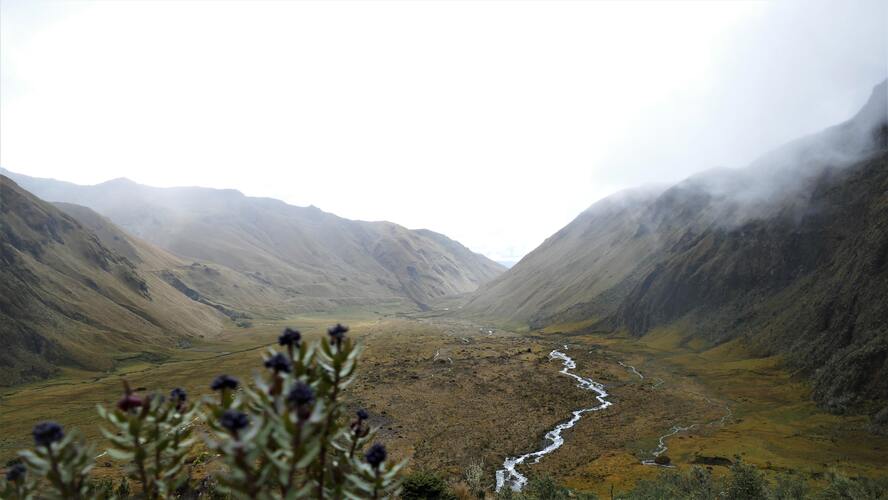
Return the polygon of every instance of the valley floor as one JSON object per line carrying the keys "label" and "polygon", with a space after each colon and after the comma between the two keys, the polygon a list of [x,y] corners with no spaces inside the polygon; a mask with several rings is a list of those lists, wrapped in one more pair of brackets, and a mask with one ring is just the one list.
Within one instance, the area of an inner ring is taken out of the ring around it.
{"label": "valley floor", "polygon": [[[369,409],[372,424],[381,427],[379,436],[397,457],[410,456],[412,469],[429,469],[455,479],[468,464],[482,462],[493,486],[494,472],[506,458],[542,448],[544,434],[579,408],[588,406],[595,395],[577,388],[573,380],[559,373],[562,363],[548,360],[551,349],[565,347],[577,364],[576,373],[605,384],[613,405],[602,411],[584,415],[576,426],[564,432],[565,445],[536,464],[518,468],[526,475],[549,474],[570,487],[603,493],[626,490],[638,479],[657,475],[659,467],[641,464],[652,457],[660,436],[670,433],[674,427],[691,427],[664,440],[673,464],[687,468],[694,462],[742,459],[774,473],[792,469],[815,479],[832,469],[853,476],[888,476],[888,438],[867,433],[865,418],[832,416],[820,411],[808,400],[806,389],[779,368],[777,359],[745,359],[736,345],[701,353],[679,345],[673,332],[657,332],[643,341],[576,334],[571,324],[531,333],[510,332],[434,314],[403,315],[354,309],[333,314],[314,314],[256,324],[248,329],[233,329],[211,343],[197,344],[164,364],[134,363],[117,373],[105,374],[66,372],[63,377],[46,382],[17,387],[0,395],[0,460],[12,459],[16,449],[30,445],[30,428],[36,421],[50,419],[81,429],[91,440],[98,440],[94,405],[116,402],[124,378],[136,387],[165,392],[179,385],[194,395],[207,393],[210,379],[223,372],[248,380],[259,367],[262,350],[273,344],[284,325],[299,328],[310,337],[321,337],[327,325],[342,320],[366,346],[355,384],[348,389],[349,406]],[[119,475],[119,464],[102,458],[97,469],[99,475]],[[710,465],[717,475],[725,466]]]}

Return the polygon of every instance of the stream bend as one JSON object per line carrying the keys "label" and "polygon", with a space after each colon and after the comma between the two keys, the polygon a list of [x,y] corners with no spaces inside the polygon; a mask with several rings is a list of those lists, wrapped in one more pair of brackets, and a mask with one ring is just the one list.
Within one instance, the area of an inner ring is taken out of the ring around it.
{"label": "stream bend", "polygon": [[542,457],[557,450],[564,444],[563,431],[573,427],[581,418],[583,414],[604,409],[613,404],[606,400],[608,394],[604,389],[604,385],[571,372],[577,367],[575,361],[563,352],[558,350],[552,350],[549,355],[549,360],[556,359],[561,360],[563,366],[560,373],[575,379],[579,388],[595,392],[598,404],[591,407],[574,410],[570,419],[559,424],[545,434],[545,439],[548,443],[545,447],[539,450],[516,457],[510,457],[506,458],[501,469],[496,471],[496,491],[500,491],[507,483],[513,491],[520,491],[527,484],[528,479],[516,469],[518,465],[526,463],[534,464],[539,462]]}

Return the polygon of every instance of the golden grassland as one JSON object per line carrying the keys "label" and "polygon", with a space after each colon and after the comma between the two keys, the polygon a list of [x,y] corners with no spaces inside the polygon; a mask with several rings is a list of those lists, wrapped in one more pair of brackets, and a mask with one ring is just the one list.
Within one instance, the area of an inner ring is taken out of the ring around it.
{"label": "golden grassland", "polygon": [[[701,396],[714,408],[731,408],[724,420],[709,420],[712,415],[688,414],[679,417],[657,418],[655,404],[645,418],[651,418],[651,427],[663,435],[674,425],[686,426],[697,423],[698,427],[669,438],[667,454],[678,468],[689,468],[700,457],[740,458],[759,467],[770,477],[783,473],[799,473],[816,483],[828,472],[840,472],[849,476],[888,477],[888,438],[874,435],[867,430],[868,418],[864,416],[836,416],[817,408],[810,398],[807,385],[784,370],[778,357],[752,358],[739,340],[706,350],[700,350],[701,346],[684,338],[680,328],[656,330],[642,339],[629,339],[624,336],[608,338],[581,336],[584,342],[630,358],[647,378],[662,378],[661,390],[673,386],[687,397]],[[565,478],[566,485],[605,493],[613,483],[617,490],[626,489],[639,478],[655,475],[654,467],[640,465],[631,454],[632,449],[650,449],[654,442],[649,435],[640,438],[635,444],[588,463]],[[727,471],[726,467],[709,467],[717,476]]]}
{"label": "golden grassland", "polygon": [[[548,474],[572,487],[604,493],[628,489],[637,479],[657,475],[659,468],[640,464],[656,446],[658,437],[676,425],[697,427],[669,438],[667,454],[679,468],[689,467],[698,456],[734,458],[735,454],[773,473],[793,469],[814,478],[833,469],[854,476],[888,475],[888,438],[868,434],[864,417],[838,417],[821,412],[809,400],[806,386],[783,371],[777,358],[751,359],[739,343],[702,351],[684,342],[679,329],[657,331],[641,340],[581,334],[584,324],[558,325],[542,331],[521,333],[499,330],[436,313],[402,315],[393,310],[357,308],[292,317],[284,321],[257,321],[250,329],[230,328],[218,338],[198,343],[160,364],[134,360],[115,372],[102,374],[67,371],[58,379],[14,388],[0,395],[0,459],[13,458],[16,449],[30,445],[30,429],[37,420],[52,419],[80,429],[90,439],[99,440],[95,404],[112,404],[120,395],[121,379],[150,391],[166,391],[181,385],[192,395],[206,394],[211,377],[226,372],[247,380],[259,369],[262,351],[273,344],[284,325],[299,328],[310,338],[322,337],[327,326],[338,321],[349,324],[365,347],[357,378],[345,395],[351,408],[366,407],[395,458],[411,457],[411,469],[431,469],[453,479],[470,463],[482,461],[491,479],[504,458],[541,448],[544,433],[569,417],[571,410],[595,404],[591,393],[576,388],[572,380],[557,373],[562,364],[547,358],[552,348],[566,346],[581,374],[606,384],[613,407],[585,415],[575,427],[565,432],[566,445],[536,464],[521,469],[528,474]],[[120,464],[102,458],[97,469],[99,475],[120,475]],[[636,366],[643,379],[619,363]],[[726,468],[714,466],[716,475]]]}

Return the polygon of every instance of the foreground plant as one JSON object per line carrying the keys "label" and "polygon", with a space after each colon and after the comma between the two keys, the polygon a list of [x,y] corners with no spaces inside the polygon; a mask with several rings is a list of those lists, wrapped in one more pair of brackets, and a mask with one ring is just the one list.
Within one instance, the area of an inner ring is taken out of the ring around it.
{"label": "foreground plant", "polygon": [[[364,450],[372,442],[375,433],[368,425],[369,414],[363,409],[346,419],[341,392],[352,382],[360,349],[346,334],[349,328],[338,324],[328,330],[329,340],[310,344],[303,343],[300,332],[287,328],[278,340],[285,352],[270,349],[263,358],[264,373],[257,374],[252,384],[244,384],[229,375],[216,376],[210,387],[217,395],[205,399],[202,405],[190,403],[184,390],[177,388],[167,398],[156,394],[140,395],[124,383],[124,393],[113,410],[99,406],[98,413],[108,427],[101,430],[112,446],[106,451],[112,458],[128,462],[127,475],[142,499],[174,498],[189,488],[186,461],[195,454],[194,424],[202,421],[209,430],[201,442],[225,465],[225,472],[216,476],[219,490],[236,498],[274,499],[311,498],[391,498],[399,491],[401,463],[390,466],[384,445],[377,443]],[[41,497],[80,498],[107,498],[110,485],[103,483],[90,484],[89,475],[96,454],[74,435],[66,435],[57,423],[41,423],[34,430],[36,449],[19,453],[24,462],[8,468],[1,498],[30,499],[39,488]]]}
{"label": "foreground plant", "polygon": [[102,434],[112,445],[106,452],[114,459],[128,461],[129,477],[142,485],[142,496],[148,499],[167,498],[188,479],[181,474],[188,454],[194,448],[195,440],[192,436],[192,425],[198,418],[198,407],[189,405],[185,391],[180,388],[173,389],[168,399],[158,395],[138,396],[124,382],[124,394],[114,410],[110,411],[99,405],[98,412],[101,418],[111,425],[112,430],[102,429]]}
{"label": "foreground plant", "polygon": [[[76,432],[66,434],[61,426],[54,422],[41,422],[34,427],[32,434],[35,444],[35,449],[19,452],[22,463],[15,466],[7,473],[7,483],[14,484],[14,489],[8,492],[11,498],[33,498],[35,492],[41,488],[37,480],[44,479],[58,497],[72,499],[86,498],[89,491],[89,473],[93,467],[94,448],[86,445]],[[9,481],[11,474],[13,481]]]}

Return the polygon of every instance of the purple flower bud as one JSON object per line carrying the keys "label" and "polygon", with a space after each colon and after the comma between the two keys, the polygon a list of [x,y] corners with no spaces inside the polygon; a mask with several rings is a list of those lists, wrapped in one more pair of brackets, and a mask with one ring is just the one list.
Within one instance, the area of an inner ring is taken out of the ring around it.
{"label": "purple flower bud", "polygon": [[55,442],[61,441],[64,437],[64,432],[62,427],[57,423],[49,421],[45,421],[35,425],[32,431],[32,435],[37,445],[48,447]]}
{"label": "purple flower bud", "polygon": [[249,417],[244,413],[233,409],[229,409],[224,411],[220,419],[220,425],[232,433],[236,433],[239,431],[244,429],[249,426]]}
{"label": "purple flower bud", "polygon": [[210,386],[212,390],[217,391],[228,389],[233,390],[237,388],[240,382],[237,379],[227,375],[220,375],[215,378]]}
{"label": "purple flower bud", "polygon": [[349,331],[348,327],[338,323],[335,326],[328,328],[328,334],[332,343],[339,345],[345,337],[345,334]]}
{"label": "purple flower bud", "polygon": [[279,345],[286,346],[299,346],[301,338],[301,333],[297,330],[286,328],[283,332],[279,337],[278,341]]}
{"label": "purple flower bud", "polygon": [[287,401],[292,405],[297,407],[309,405],[313,403],[315,399],[314,390],[307,384],[299,382],[291,389],[287,397]]}
{"label": "purple flower bud", "polygon": [[265,367],[269,368],[273,370],[277,373],[283,372],[286,373],[290,373],[292,370],[292,366],[291,362],[287,356],[281,353],[278,353],[273,356],[264,362]]}
{"label": "purple flower bud", "polygon": [[7,482],[15,483],[23,479],[27,472],[25,465],[21,463],[14,463],[7,471],[5,477]]}
{"label": "purple flower bud", "polygon": [[181,403],[187,401],[187,394],[185,390],[177,387],[172,390],[170,396],[171,400],[176,403]]}
{"label": "purple flower bud", "polygon": [[386,460],[387,454],[385,447],[381,443],[373,444],[365,455],[365,459],[372,467],[377,468]]}

